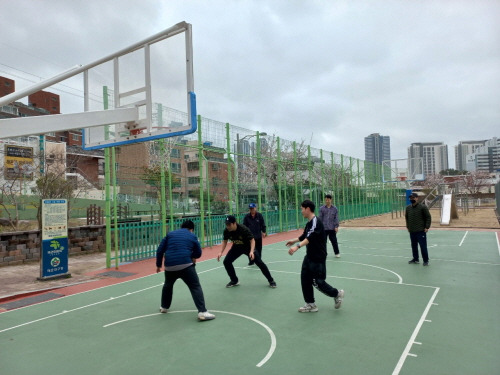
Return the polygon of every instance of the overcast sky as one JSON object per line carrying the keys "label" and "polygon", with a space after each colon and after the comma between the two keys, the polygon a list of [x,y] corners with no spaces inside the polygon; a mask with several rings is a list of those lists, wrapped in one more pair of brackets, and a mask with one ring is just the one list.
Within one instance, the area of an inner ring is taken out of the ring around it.
{"label": "overcast sky", "polygon": [[[296,141],[304,140],[316,148],[364,159],[364,137],[374,132],[391,137],[391,158],[407,158],[407,146],[414,142],[443,142],[448,144],[450,166],[455,166],[453,146],[461,140],[489,139],[500,134],[500,0],[368,1],[289,1],[271,0],[264,1],[116,0],[0,0],[0,74],[16,80],[16,90],[22,89],[78,64],[86,64],[119,50],[182,21],[193,24],[195,90],[199,115]],[[60,87],[61,100],[61,112],[75,96],[68,87]]]}

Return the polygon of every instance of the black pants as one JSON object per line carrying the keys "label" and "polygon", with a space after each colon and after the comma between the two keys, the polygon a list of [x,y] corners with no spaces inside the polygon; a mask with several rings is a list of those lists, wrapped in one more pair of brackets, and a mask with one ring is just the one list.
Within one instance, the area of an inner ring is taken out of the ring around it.
{"label": "black pants", "polygon": [[[229,251],[224,259],[223,263],[226,270],[232,282],[236,283],[238,280],[233,264],[234,261],[244,254],[249,255],[249,251],[245,251],[243,247],[233,245]],[[268,268],[265,264],[260,258],[260,254],[254,251],[254,261],[268,281],[272,283],[273,279]]]}
{"label": "black pants", "polygon": [[161,307],[166,309],[170,308],[173,294],[173,286],[177,279],[182,279],[189,289],[191,293],[194,302],[199,312],[203,312],[207,311],[205,304],[203,292],[194,264],[182,270],[174,271],[165,271],[165,282],[162,290]]}
{"label": "black pants", "polygon": [[[258,238],[254,238],[255,244],[255,246],[254,253],[258,253],[261,259],[262,259],[262,237]],[[254,261],[251,260],[249,256],[249,262],[252,264],[254,264]]]}
{"label": "black pants", "polygon": [[425,230],[420,232],[416,232],[410,233],[412,251],[413,259],[414,260],[418,261],[419,260],[419,256],[418,245],[420,245],[420,248],[422,256],[424,262],[428,262],[429,260],[427,246],[426,234]]}
{"label": "black pants", "polygon": [[306,255],[303,260],[301,272],[301,283],[304,300],[307,303],[315,303],[314,292],[313,286],[314,287],[324,294],[333,298],[338,296],[338,290],[330,285],[325,281],[326,277],[326,268],[325,261],[321,262],[315,262],[310,260]]}
{"label": "black pants", "polygon": [[325,233],[327,237],[327,243],[329,238],[334,250],[335,255],[339,254],[339,248],[335,230],[325,230]]}

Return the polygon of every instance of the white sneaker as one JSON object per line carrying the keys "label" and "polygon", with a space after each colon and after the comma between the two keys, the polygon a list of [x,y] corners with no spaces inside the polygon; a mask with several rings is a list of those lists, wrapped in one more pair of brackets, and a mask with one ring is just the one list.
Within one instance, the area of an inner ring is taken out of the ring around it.
{"label": "white sneaker", "polygon": [[298,311],[302,313],[311,312],[316,312],[318,311],[318,307],[314,304],[316,303],[306,303],[306,304],[298,309]]}
{"label": "white sneaker", "polygon": [[344,290],[339,290],[338,292],[338,296],[334,298],[335,302],[335,309],[339,309],[341,306],[344,296]]}
{"label": "white sneaker", "polygon": [[159,311],[161,312],[159,313],[167,313],[168,311],[169,310],[161,307],[160,307]]}
{"label": "white sneaker", "polygon": [[215,315],[212,314],[207,311],[203,312],[199,312],[198,315],[198,320],[200,321],[204,321],[211,320],[215,319]]}
{"label": "white sneaker", "polygon": [[337,258],[340,258],[340,254],[335,254],[336,259]]}

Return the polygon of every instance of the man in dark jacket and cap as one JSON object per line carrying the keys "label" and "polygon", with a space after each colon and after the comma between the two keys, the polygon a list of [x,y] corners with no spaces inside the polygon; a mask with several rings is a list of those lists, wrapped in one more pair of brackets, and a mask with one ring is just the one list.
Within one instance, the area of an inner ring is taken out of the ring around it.
{"label": "man in dark jacket and cap", "polygon": [[419,244],[423,260],[423,266],[429,266],[429,259],[427,247],[426,233],[427,233],[431,225],[431,216],[428,208],[423,204],[418,202],[418,193],[412,192],[409,197],[411,204],[406,207],[405,216],[406,226],[410,235],[413,258],[407,263],[412,264],[419,264],[419,256],[418,246]]}

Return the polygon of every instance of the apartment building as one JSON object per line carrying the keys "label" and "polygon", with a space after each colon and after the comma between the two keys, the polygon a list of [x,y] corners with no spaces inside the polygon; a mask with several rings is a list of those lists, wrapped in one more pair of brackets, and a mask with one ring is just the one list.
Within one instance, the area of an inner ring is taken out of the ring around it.
{"label": "apartment building", "polygon": [[442,142],[429,142],[425,143],[412,143],[408,149],[408,158],[423,158],[423,172],[425,176],[439,174],[440,172],[449,168],[448,163],[448,147]]}
{"label": "apartment building", "polygon": [[[391,159],[390,144],[390,137],[381,135],[378,133],[374,133],[364,138],[365,154],[365,161],[369,163],[365,163],[365,174],[367,182],[379,182],[382,178],[381,174],[383,161]],[[390,176],[386,176],[388,180]]]}
{"label": "apartment building", "polygon": [[500,172],[500,138],[494,137],[492,139],[484,141],[484,145],[479,147],[472,153],[467,155],[466,160],[466,171],[484,171],[490,173]]}
{"label": "apartment building", "polygon": [[479,148],[485,145],[486,140],[469,140],[467,141],[459,141],[459,144],[454,147],[455,151],[455,169],[461,171],[467,170],[467,155],[475,153]]}

